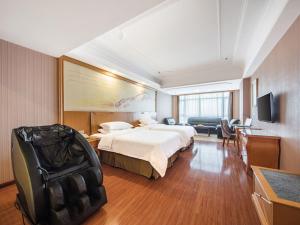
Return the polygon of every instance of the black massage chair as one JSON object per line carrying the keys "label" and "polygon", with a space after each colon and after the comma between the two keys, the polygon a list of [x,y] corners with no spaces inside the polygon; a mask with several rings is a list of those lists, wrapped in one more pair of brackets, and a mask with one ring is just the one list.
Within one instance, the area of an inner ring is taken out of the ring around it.
{"label": "black massage chair", "polygon": [[99,160],[95,152],[84,137],[75,130],[67,126],[56,124],[55,125],[35,127],[20,127],[12,131],[12,164],[16,183],[18,190],[16,204],[27,220],[32,224],[58,225],[79,224],[107,202],[106,193],[103,184],[103,179],[101,167]]}

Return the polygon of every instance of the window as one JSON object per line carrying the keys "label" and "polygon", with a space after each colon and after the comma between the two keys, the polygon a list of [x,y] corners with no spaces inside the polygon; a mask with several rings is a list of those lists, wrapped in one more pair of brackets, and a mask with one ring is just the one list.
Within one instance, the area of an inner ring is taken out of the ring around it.
{"label": "window", "polygon": [[199,116],[204,117],[211,117],[228,118],[229,110],[228,111],[229,99],[229,92],[220,92],[218,93],[211,93],[199,94],[187,95],[179,96],[179,119],[180,123],[186,123],[189,117]]}

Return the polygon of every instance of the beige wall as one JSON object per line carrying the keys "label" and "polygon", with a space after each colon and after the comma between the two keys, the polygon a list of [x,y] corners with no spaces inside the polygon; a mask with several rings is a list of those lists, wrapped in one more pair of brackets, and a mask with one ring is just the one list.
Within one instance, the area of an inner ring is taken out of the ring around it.
{"label": "beige wall", "polygon": [[243,78],[240,85],[240,103],[239,107],[240,109],[239,111],[240,115],[240,119],[242,123],[244,122],[246,118],[251,117],[251,79],[249,78]]}
{"label": "beige wall", "polygon": [[168,94],[161,92],[158,91],[157,94],[156,102],[157,120],[161,123],[163,123],[164,118],[168,117],[172,117],[172,96]]}
{"label": "beige wall", "polygon": [[240,92],[239,90],[235,90],[234,92],[233,90],[233,101],[232,105],[233,109],[233,118],[235,119],[239,119],[240,117]]}
{"label": "beige wall", "polygon": [[173,97],[172,95],[172,116],[176,121],[176,123],[179,123],[179,96],[174,95]]}
{"label": "beige wall", "polygon": [[252,77],[252,80],[258,77],[258,96],[261,96],[270,92],[272,92],[275,98],[279,98],[280,122],[272,123],[261,122],[257,120],[257,109],[252,109],[253,115],[254,125],[268,130],[282,137],[281,144],[281,160],[280,164],[282,169],[300,172],[300,18],[299,16],[295,22],[266,59],[265,60]]}
{"label": "beige wall", "polygon": [[48,56],[7,42],[0,39],[0,109],[0,171],[0,184],[13,180],[13,174],[11,169],[10,146],[10,136],[12,128],[27,125],[40,125],[56,123],[58,119],[57,77],[57,60],[53,57]]}

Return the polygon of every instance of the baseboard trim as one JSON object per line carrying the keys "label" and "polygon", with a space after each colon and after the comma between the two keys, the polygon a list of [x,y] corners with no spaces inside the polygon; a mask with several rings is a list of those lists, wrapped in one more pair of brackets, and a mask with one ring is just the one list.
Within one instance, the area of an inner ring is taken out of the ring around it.
{"label": "baseboard trim", "polygon": [[15,184],[15,180],[11,180],[13,181],[10,181],[0,184],[0,189],[6,187],[10,185]]}

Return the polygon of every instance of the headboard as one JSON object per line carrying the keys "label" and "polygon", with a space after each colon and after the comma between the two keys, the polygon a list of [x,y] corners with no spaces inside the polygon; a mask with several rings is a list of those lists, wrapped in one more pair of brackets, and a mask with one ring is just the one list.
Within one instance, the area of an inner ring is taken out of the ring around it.
{"label": "headboard", "polygon": [[117,121],[122,121],[130,123],[132,123],[133,119],[133,113],[129,112],[91,112],[91,132],[93,133],[97,133],[97,131],[99,128],[99,124],[106,122]]}
{"label": "headboard", "polygon": [[64,124],[69,126],[77,130],[84,130],[85,133],[89,135],[91,134],[91,130],[90,126],[91,122],[91,114],[90,112],[76,111],[64,111]]}
{"label": "headboard", "polygon": [[90,135],[94,133],[97,133],[99,128],[99,124],[106,122],[117,121],[123,121],[131,124],[136,127],[139,123],[139,119],[140,119],[146,116],[149,116],[154,119],[156,118],[156,112],[141,112],[143,113],[137,112],[95,112],[73,111],[64,111],[64,124],[69,126],[77,130],[83,130],[86,134]]}

